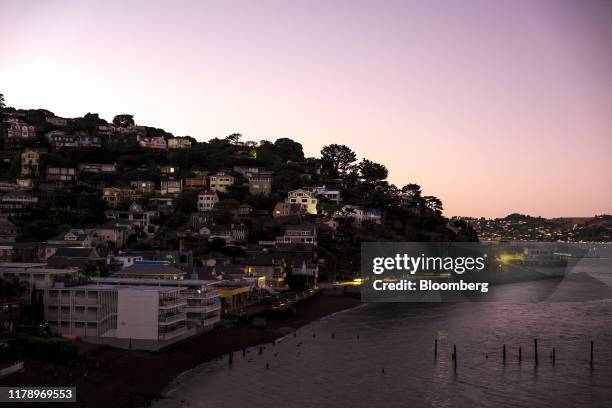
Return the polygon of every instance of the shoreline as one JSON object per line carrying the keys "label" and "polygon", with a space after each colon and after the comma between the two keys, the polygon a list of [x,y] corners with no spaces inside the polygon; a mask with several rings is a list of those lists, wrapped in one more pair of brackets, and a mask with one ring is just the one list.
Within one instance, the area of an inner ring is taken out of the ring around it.
{"label": "shoreline", "polygon": [[267,327],[263,329],[253,327],[246,323],[207,332],[160,352],[130,351],[83,343],[79,343],[79,349],[86,352],[99,363],[99,367],[91,368],[59,366],[58,375],[54,375],[55,370],[52,364],[47,363],[42,371],[38,362],[26,360],[25,371],[0,380],[0,386],[58,386],[77,385],[77,403],[70,403],[69,406],[98,407],[130,407],[130,384],[133,383],[132,406],[148,406],[153,400],[161,398],[163,392],[177,380],[182,374],[231,351],[236,351],[274,341],[310,323],[344,310],[350,309],[362,304],[359,299],[346,296],[329,296],[320,293],[298,305],[296,314],[267,319]]}

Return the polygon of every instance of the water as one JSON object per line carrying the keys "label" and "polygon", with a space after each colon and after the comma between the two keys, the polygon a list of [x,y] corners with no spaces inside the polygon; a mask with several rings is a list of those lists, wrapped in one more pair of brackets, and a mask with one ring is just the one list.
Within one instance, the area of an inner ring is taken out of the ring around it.
{"label": "water", "polygon": [[[372,407],[380,404],[386,407],[573,407],[577,406],[612,407],[612,300],[594,300],[589,302],[521,304],[492,303],[432,304],[371,304],[338,314],[300,329],[297,336],[290,335],[274,346],[267,345],[262,355],[253,347],[244,359],[241,353],[236,353],[231,369],[226,361],[207,363],[181,376],[168,392],[168,398],[156,403],[156,407],[190,406],[261,407]],[[595,341],[594,367],[589,365],[590,339]],[[453,344],[457,346],[458,364],[455,370],[451,357]],[[534,363],[534,338],[538,338],[539,364]],[[507,349],[506,364],[502,360],[502,346],[505,342]],[[434,338],[438,338],[438,357],[434,359]],[[550,356],[552,347],[556,347],[556,363],[552,363]],[[518,362],[518,346],[523,348],[522,363]],[[545,290],[550,282],[534,282]],[[517,290],[517,285],[504,285],[509,291]]]}

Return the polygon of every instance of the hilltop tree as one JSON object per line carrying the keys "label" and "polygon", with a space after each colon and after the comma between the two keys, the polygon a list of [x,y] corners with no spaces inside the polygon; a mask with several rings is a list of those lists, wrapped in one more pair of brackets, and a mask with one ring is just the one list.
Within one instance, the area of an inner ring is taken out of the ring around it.
{"label": "hilltop tree", "polygon": [[412,183],[410,183],[402,187],[401,191],[405,194],[414,199],[418,199],[421,197],[422,193],[420,185]]}
{"label": "hilltop tree", "polygon": [[278,155],[282,160],[284,162],[293,161],[300,161],[304,159],[303,147],[300,143],[296,142],[291,139],[287,138],[280,138],[275,141],[274,144],[275,149]]}
{"label": "hilltop tree", "polygon": [[425,196],[423,198],[425,206],[427,209],[438,215],[441,215],[443,208],[442,202],[439,198],[432,196]]}
{"label": "hilltop tree", "polygon": [[364,159],[359,163],[358,168],[361,179],[367,184],[371,185],[375,184],[379,181],[385,180],[388,175],[388,170],[384,165],[377,163],[371,161],[366,159]]}
{"label": "hilltop tree", "polygon": [[355,152],[346,145],[331,144],[323,147],[321,151],[321,157],[323,168],[333,176],[345,175],[352,165],[357,159]]}
{"label": "hilltop tree", "polygon": [[127,114],[120,114],[115,116],[113,120],[113,124],[118,127],[126,128],[128,127],[135,126],[135,123],[133,115]]}

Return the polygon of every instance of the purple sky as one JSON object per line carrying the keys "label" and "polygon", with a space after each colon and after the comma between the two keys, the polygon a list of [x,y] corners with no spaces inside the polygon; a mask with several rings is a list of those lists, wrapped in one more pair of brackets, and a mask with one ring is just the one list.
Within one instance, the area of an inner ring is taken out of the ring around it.
{"label": "purple sky", "polygon": [[413,181],[422,185],[425,193],[439,196],[445,203],[445,215],[502,216],[515,211],[546,216],[587,216],[612,211],[612,2],[589,0],[306,1],[197,1],[157,2],[67,1],[37,2],[4,0],[0,6],[0,89],[10,106],[47,108],[62,116],[80,116],[92,110],[107,119],[124,112],[134,114],[137,123],[161,127],[178,135],[191,135],[202,141],[240,131],[249,140],[291,137],[303,144],[307,155],[317,155],[322,146],[331,142],[349,144],[360,156],[386,164],[390,171],[390,180],[399,186]]}

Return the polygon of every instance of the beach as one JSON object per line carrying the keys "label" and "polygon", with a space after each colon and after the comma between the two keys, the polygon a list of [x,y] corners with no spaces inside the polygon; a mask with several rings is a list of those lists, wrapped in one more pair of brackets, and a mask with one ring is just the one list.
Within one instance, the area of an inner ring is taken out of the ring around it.
{"label": "beach", "polygon": [[180,374],[203,363],[222,356],[231,351],[240,351],[245,348],[271,342],[311,322],[340,311],[358,306],[361,300],[346,296],[330,296],[318,294],[297,305],[297,314],[268,318],[266,329],[255,328],[246,323],[211,331],[177,345],[172,348],[157,353],[114,349],[109,347],[84,344],[79,345],[80,353],[87,352],[91,359],[99,363],[99,367],[73,367],[59,366],[56,377],[54,364],[46,364],[41,371],[39,362],[27,361],[25,371],[0,380],[0,386],[77,386],[77,403],[65,404],[73,407],[77,406],[96,407],[130,407],[130,383],[133,388],[131,406],[146,406],[153,400],[159,397],[163,390]]}

